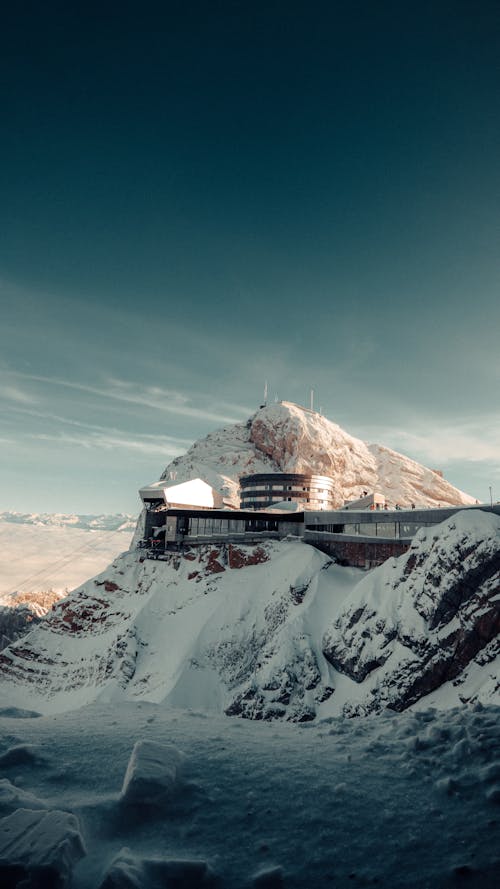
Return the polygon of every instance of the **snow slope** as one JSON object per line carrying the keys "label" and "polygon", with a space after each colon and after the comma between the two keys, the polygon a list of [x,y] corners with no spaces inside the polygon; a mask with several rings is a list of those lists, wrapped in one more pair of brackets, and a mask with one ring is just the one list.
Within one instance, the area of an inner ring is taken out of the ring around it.
{"label": "snow slope", "polygon": [[103,697],[109,700],[130,698],[239,713],[256,719],[282,716],[295,721],[312,718],[320,701],[331,694],[331,669],[321,652],[321,632],[338,609],[340,601],[358,578],[360,571],[332,566],[327,557],[303,543],[268,542],[256,547],[205,547],[198,551],[171,554],[165,561],[144,560],[139,551],[122,554],[103,574],[84,584],[55,608],[32,632],[0,654],[1,695],[16,705],[51,712],[77,707]]}
{"label": "snow slope", "polygon": [[174,480],[178,483],[196,477],[202,477],[235,505],[239,505],[239,479],[241,475],[262,472],[314,472],[330,476],[334,479],[337,496],[336,506],[342,506],[344,501],[359,498],[365,490],[384,493],[389,504],[428,506],[470,504],[475,502],[473,498],[455,488],[433,471],[394,451],[376,444],[369,445],[351,435],[321,415],[287,402],[262,407],[246,424],[236,424],[214,432],[196,443],[182,456],[175,458],[165,469],[162,478]]}
{"label": "snow slope", "polygon": [[145,700],[177,707],[192,707],[259,720],[305,721],[329,715],[363,713],[384,708],[405,709],[440,689],[439,705],[448,707],[465,700],[499,703],[498,638],[500,583],[500,517],[479,511],[465,511],[440,525],[419,533],[410,552],[369,572],[334,565],[325,555],[301,541],[267,542],[255,547],[209,546],[167,555],[164,561],[145,560],[140,550],[123,554],[104,572],[59,603],[33,631],[0,654],[0,695],[14,705],[53,713],[100,700]]}
{"label": "snow slope", "polygon": [[[470,708],[440,712],[384,714],[364,719],[330,719],[316,724],[295,725],[232,720],[191,711],[172,711],[151,703],[101,704],[64,714],[30,719],[0,714],[0,884],[9,886],[4,867],[17,867],[18,878],[31,872],[40,859],[53,863],[52,879],[42,885],[56,886],[57,873],[66,872],[74,889],[203,889],[312,889],[380,886],[384,889],[496,889],[500,879],[499,828],[500,773],[498,708]],[[58,824],[55,834],[42,830],[50,819]],[[27,819],[40,828],[23,831]],[[132,778],[134,794],[127,793]]]}

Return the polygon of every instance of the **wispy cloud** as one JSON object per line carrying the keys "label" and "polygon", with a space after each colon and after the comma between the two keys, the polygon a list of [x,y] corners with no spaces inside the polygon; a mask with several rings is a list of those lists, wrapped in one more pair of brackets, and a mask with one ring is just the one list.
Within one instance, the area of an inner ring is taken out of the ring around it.
{"label": "wispy cloud", "polygon": [[134,404],[159,411],[200,420],[207,420],[218,423],[233,423],[241,421],[242,417],[247,415],[247,409],[243,407],[230,406],[234,413],[225,413],[224,408],[228,405],[215,406],[214,409],[201,405],[194,405],[190,399],[179,391],[166,389],[156,386],[140,386],[136,384],[114,378],[108,379],[104,385],[90,385],[53,377],[10,371],[10,376],[48,385],[72,390],[93,395],[98,398],[108,399],[124,403]]}
{"label": "wispy cloud", "polygon": [[457,461],[476,463],[489,461],[500,464],[500,419],[489,416],[481,416],[473,423],[458,419],[453,423],[442,424],[428,418],[421,418],[418,422],[413,421],[412,425],[366,427],[363,434],[371,440],[382,442],[406,453],[414,454],[426,462],[440,466],[447,465]]}
{"label": "wispy cloud", "polygon": [[29,394],[18,386],[10,384],[0,384],[0,398],[6,399],[8,401],[23,404],[33,404],[37,402],[33,395]]}
{"label": "wispy cloud", "polygon": [[[96,424],[82,421],[56,414],[17,406],[10,406],[10,413],[18,414],[53,424],[60,424],[84,431],[91,435],[95,433],[104,435],[108,435],[127,439],[130,434],[122,429],[114,427],[106,427]],[[136,437],[146,440],[149,439],[160,440],[163,442],[168,442],[171,447],[182,450],[188,447],[192,444],[192,439],[162,434],[143,434]]]}
{"label": "wispy cloud", "polygon": [[107,433],[72,434],[61,432],[59,433],[30,433],[26,437],[32,440],[49,442],[61,445],[66,445],[88,449],[95,448],[105,450],[114,451],[118,449],[132,451],[148,456],[153,455],[165,458],[178,456],[183,453],[184,448],[175,443],[171,439],[160,436],[148,435],[141,436],[119,435]]}

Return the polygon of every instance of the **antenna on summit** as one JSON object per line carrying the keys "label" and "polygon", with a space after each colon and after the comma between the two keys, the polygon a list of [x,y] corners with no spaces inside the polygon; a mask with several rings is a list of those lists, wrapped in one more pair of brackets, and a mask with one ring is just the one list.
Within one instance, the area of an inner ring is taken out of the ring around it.
{"label": "antenna on summit", "polygon": [[260,406],[261,408],[266,407],[267,403],[268,393],[268,382],[266,379],[264,386],[264,397],[263,402]]}
{"label": "antenna on summit", "polygon": [[313,411],[314,409],[313,405],[314,403],[314,389],[311,388],[310,393],[310,410]]}

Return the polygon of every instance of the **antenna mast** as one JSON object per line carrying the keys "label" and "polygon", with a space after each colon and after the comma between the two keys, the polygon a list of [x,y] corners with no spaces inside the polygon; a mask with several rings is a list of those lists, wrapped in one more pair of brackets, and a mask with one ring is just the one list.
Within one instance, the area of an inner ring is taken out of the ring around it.
{"label": "antenna mast", "polygon": [[264,398],[262,404],[260,404],[260,409],[261,409],[267,406],[268,388],[268,383],[266,379],[264,386]]}
{"label": "antenna mast", "polygon": [[311,388],[310,393],[310,407],[311,411],[313,411],[314,397],[314,389]]}

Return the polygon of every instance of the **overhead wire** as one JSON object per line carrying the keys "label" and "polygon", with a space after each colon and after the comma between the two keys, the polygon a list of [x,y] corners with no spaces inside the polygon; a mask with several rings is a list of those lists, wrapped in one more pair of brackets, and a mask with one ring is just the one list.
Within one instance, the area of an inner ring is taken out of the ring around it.
{"label": "overhead wire", "polygon": [[[16,589],[7,589],[0,592],[1,595],[8,595],[18,591],[27,592],[34,592],[35,590],[31,588],[35,581],[38,588],[44,583],[50,581],[51,577],[79,556],[86,555],[100,548],[105,549],[105,544],[109,542],[108,535],[105,541],[101,538],[96,541],[92,540],[85,543],[76,549],[72,549],[68,554],[45,566],[37,571],[32,573],[22,580],[16,583]],[[118,530],[110,532],[103,532],[112,537],[126,533]]]}

